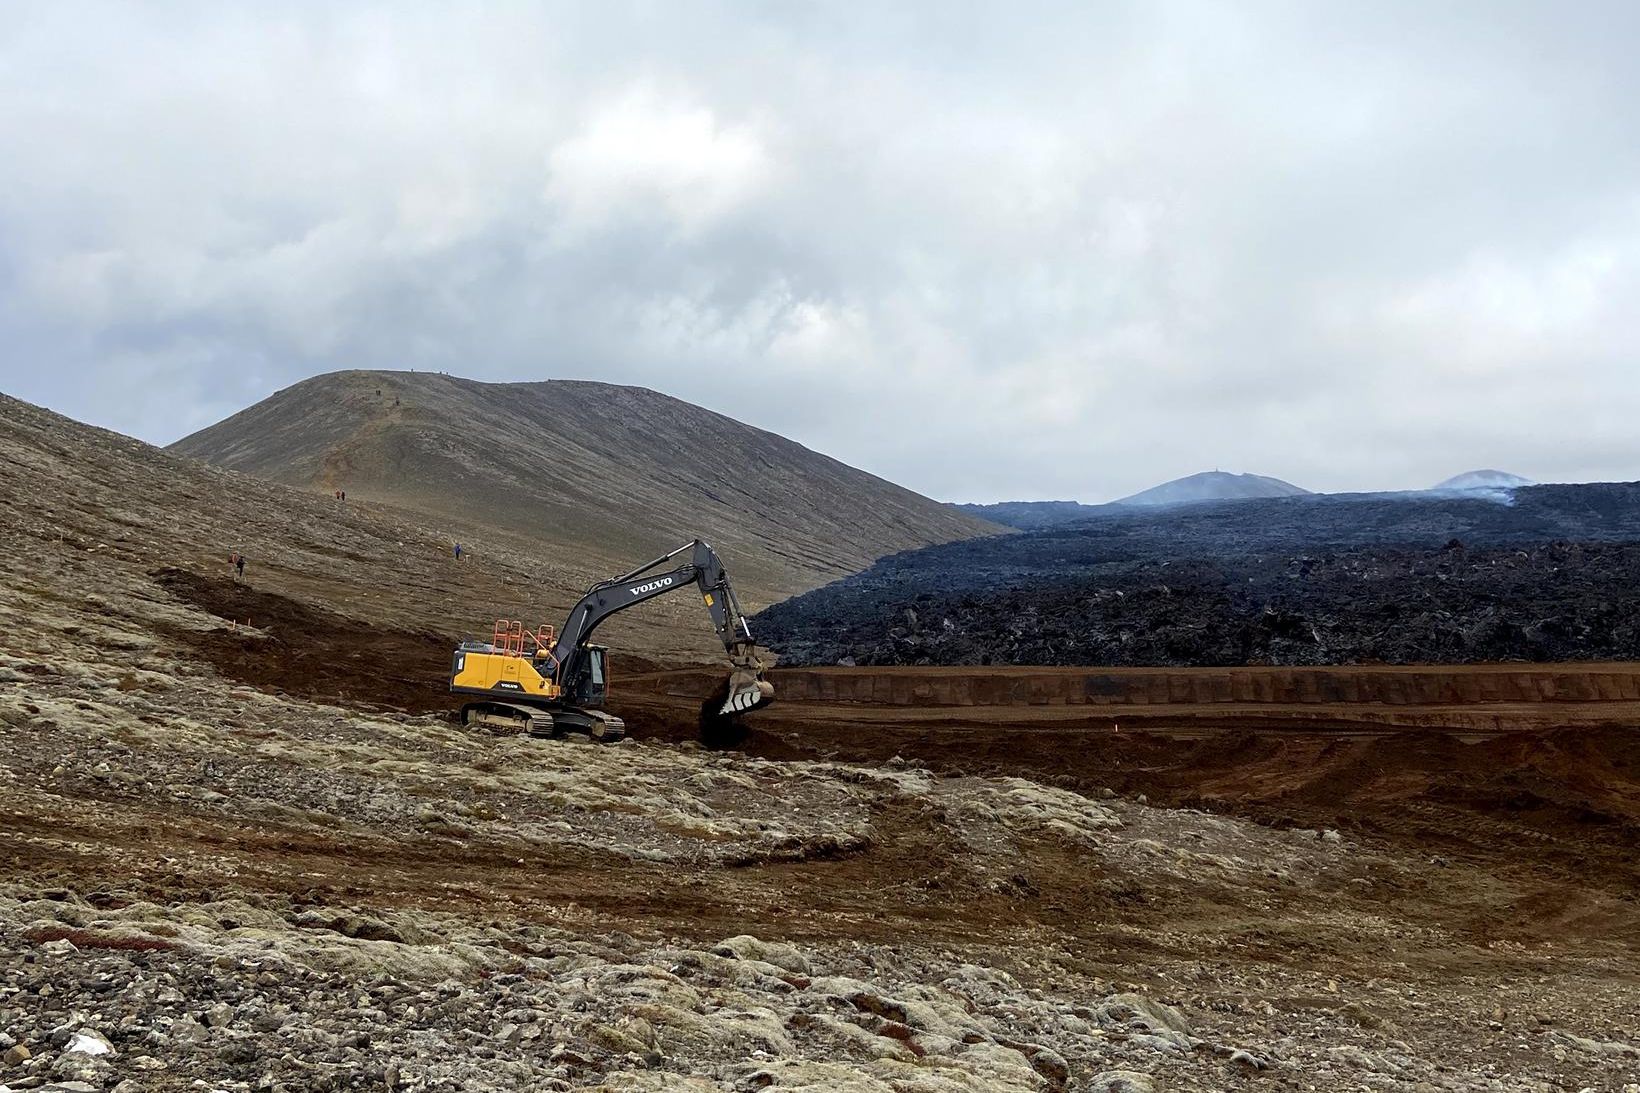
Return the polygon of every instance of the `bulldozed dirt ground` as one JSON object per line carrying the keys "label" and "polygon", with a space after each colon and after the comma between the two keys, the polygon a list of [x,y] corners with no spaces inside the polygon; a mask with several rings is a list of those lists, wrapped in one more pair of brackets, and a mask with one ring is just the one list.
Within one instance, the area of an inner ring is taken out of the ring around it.
{"label": "bulldozed dirt ground", "polygon": [[[664,633],[617,661],[616,689],[635,738],[616,746],[473,735],[446,721],[437,691],[455,635],[438,623],[505,597],[501,568],[448,569],[386,510],[337,518],[326,504],[208,471],[35,414],[0,432],[0,530],[21,546],[0,559],[0,1088],[78,1089],[1135,1090],[1640,1090],[1640,902],[1636,883],[1634,701],[1622,695],[1633,666],[1559,667],[1482,680],[1402,681],[1344,702],[1315,679],[1240,685],[1210,674],[1070,681],[1033,670],[996,670],[979,696],[963,673],[777,675],[787,699],[756,717],[735,751],[709,751],[691,739],[710,671],[666,668]],[[214,559],[218,520],[262,537],[246,586]],[[405,544],[393,577],[414,593],[387,595],[375,555]],[[98,476],[77,476],[70,459],[95,460]]]}

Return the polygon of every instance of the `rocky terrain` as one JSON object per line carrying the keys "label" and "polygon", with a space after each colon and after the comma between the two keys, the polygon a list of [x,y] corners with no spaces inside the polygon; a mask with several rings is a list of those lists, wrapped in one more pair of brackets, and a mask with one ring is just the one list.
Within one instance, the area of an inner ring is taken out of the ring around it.
{"label": "rocky terrain", "polygon": [[976,503],[959,504],[955,507],[973,516],[1019,530],[1034,530],[1100,515],[1100,506],[1087,505],[1073,501],[1052,500],[1048,501],[1010,501],[980,504]]}
{"label": "rocky terrain", "polygon": [[1158,515],[1111,515],[1023,535],[954,544],[892,557],[860,575],[772,607],[759,618],[764,637],[789,663],[1159,665],[1418,663],[1635,659],[1640,650],[1640,485],[1595,485],[1521,488],[1512,506],[1478,498],[1313,497],[1190,507]]}
{"label": "rocky terrain", "polygon": [[0,1025],[8,1042],[0,1083],[15,1089],[522,1089],[1201,1090],[1285,1088],[1620,1089],[1640,1079],[1633,900],[1595,884],[1539,910],[1543,878],[1468,861],[1410,859],[1377,840],[1147,805],[1142,798],[1072,791],[1017,777],[941,774],[911,763],[774,762],[675,744],[599,745],[468,736],[435,716],[377,715],[234,687],[149,629],[220,625],[158,594],[107,586],[82,612],[53,612],[107,652],[94,663],[52,657],[62,638],[28,594],[7,593],[2,614],[15,650],[0,667],[6,879],[0,887]]}
{"label": "rocky terrain", "polygon": [[344,488],[351,499],[388,503],[434,518],[504,529],[528,538],[541,557],[596,563],[607,577],[699,536],[711,540],[733,567],[745,599],[761,602],[782,598],[858,570],[888,553],[1002,529],[764,431],[647,389],[571,380],[504,384],[475,382],[435,373],[349,371],[309,378],[171,446],[173,451],[325,495]]}
{"label": "rocky terrain", "polygon": [[[865,1091],[1640,1090],[1640,976],[1632,830],[1617,814],[1579,827],[1509,827],[1449,803],[1440,826],[1508,833],[1491,842],[1432,842],[1290,804],[1285,818],[1149,796],[1088,735],[1072,743],[1076,776],[984,758],[712,752],[674,731],[687,699],[616,747],[467,733],[445,719],[419,662],[463,611],[482,616],[543,582],[505,537],[475,538],[482,565],[449,563],[439,537],[391,508],[349,505],[186,461],[8,400],[0,403],[0,530],[15,547],[0,558],[0,1090],[860,1090]],[[661,657],[673,632],[658,619],[610,636]],[[226,543],[252,556],[245,585],[225,573]]]}

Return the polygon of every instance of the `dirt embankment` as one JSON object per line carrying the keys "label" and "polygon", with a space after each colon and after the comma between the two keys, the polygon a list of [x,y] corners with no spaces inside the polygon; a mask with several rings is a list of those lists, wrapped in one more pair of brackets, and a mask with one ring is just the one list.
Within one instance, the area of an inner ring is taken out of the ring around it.
{"label": "dirt embankment", "polygon": [[[777,703],[711,743],[770,759],[822,758],[877,764],[900,757],[948,774],[1019,776],[1086,792],[1143,793],[1160,802],[1239,814],[1282,826],[1340,827],[1410,842],[1430,852],[1534,862],[1623,885],[1640,883],[1633,856],[1640,828],[1640,665],[1198,670],[970,669],[776,669]],[[239,627],[175,633],[226,676],[262,689],[345,706],[440,714],[455,708],[446,686],[452,637],[364,625],[344,616],[224,579],[165,569],[154,578],[171,593]],[[700,702],[724,677],[713,667],[659,671],[648,661],[626,657],[627,674],[614,682],[612,706],[638,738],[684,741],[700,737]]]}
{"label": "dirt embankment", "polygon": [[[1640,705],[1628,698],[1640,680],[1635,664],[1222,671],[1027,669],[777,669],[775,706],[747,718],[736,747],[764,757],[880,762],[902,757],[950,774],[1016,775],[1079,790],[1142,793],[1166,803],[1235,813],[1282,825],[1343,827],[1409,841],[1434,853],[1474,854],[1605,873],[1619,885],[1640,881],[1632,861],[1640,831]],[[630,682],[617,701],[633,733],[684,739],[693,731],[691,699],[713,679],[707,670],[657,674]]]}
{"label": "dirt embankment", "polygon": [[[1085,706],[1111,709],[1213,705],[1256,706],[1360,706],[1417,707],[1590,702],[1640,702],[1640,663],[1382,666],[1295,668],[1154,668],[1092,669],[1025,667],[951,668],[783,668],[774,670],[783,699],[828,705],[843,704],[876,707],[968,707]],[[647,690],[663,686],[685,694],[701,684],[675,672],[662,680],[640,682]]]}
{"label": "dirt embankment", "polygon": [[[226,677],[273,692],[329,703],[420,714],[448,712],[460,705],[449,694],[449,673],[458,635],[375,625],[224,577],[208,576],[177,568],[164,568],[152,574],[156,583],[181,600],[225,621],[229,626],[206,631],[172,627],[167,635],[185,643]],[[614,659],[617,672],[655,673],[667,665],[639,655],[623,652]]]}
{"label": "dirt embankment", "polygon": [[439,634],[373,626],[324,609],[227,579],[169,567],[154,573],[154,581],[180,599],[228,622],[230,627],[207,630],[175,629],[169,636],[182,641],[229,678],[276,692],[324,702],[425,713],[451,708],[447,679],[455,640]]}

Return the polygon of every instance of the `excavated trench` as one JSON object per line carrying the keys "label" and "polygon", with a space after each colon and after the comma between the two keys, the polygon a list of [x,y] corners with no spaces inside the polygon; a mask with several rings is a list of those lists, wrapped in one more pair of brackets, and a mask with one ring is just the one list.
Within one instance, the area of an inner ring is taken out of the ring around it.
{"label": "excavated trench", "polygon": [[[1160,803],[1230,812],[1278,825],[1347,827],[1410,842],[1434,853],[1469,854],[1609,875],[1620,889],[1640,883],[1640,702],[1640,666],[1603,664],[1383,668],[1183,670],[880,668],[788,669],[771,672],[777,702],[749,718],[737,746],[762,757],[872,763],[914,761],[946,774],[1014,775],[1086,792],[1144,793]],[[626,682],[619,709],[636,737],[687,739],[693,700],[709,686],[710,673],[693,670],[651,674]]]}
{"label": "excavated trench", "polygon": [[[914,760],[945,774],[1013,774],[1082,791],[1145,793],[1161,803],[1228,811],[1283,825],[1351,827],[1445,851],[1545,862],[1640,885],[1635,852],[1640,839],[1640,664],[1394,668],[1150,670],[1004,668],[776,669],[776,702],[733,724],[708,726],[707,743],[774,759],[822,759],[867,763]],[[226,579],[166,568],[153,576],[171,594],[233,625],[204,632],[175,627],[171,635],[236,682],[316,701],[412,713],[449,712],[454,706],[446,684],[452,638],[433,633],[383,628]],[[613,681],[611,707],[637,739],[697,740],[724,675],[716,667],[630,674]]]}

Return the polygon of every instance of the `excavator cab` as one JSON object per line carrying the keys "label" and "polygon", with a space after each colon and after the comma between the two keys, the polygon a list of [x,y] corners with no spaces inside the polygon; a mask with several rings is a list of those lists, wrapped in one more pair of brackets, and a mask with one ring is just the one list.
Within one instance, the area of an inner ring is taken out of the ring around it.
{"label": "excavator cab", "polygon": [[560,684],[564,689],[567,700],[575,705],[600,707],[604,704],[607,694],[607,646],[587,644],[580,647],[572,652],[560,672]]}

